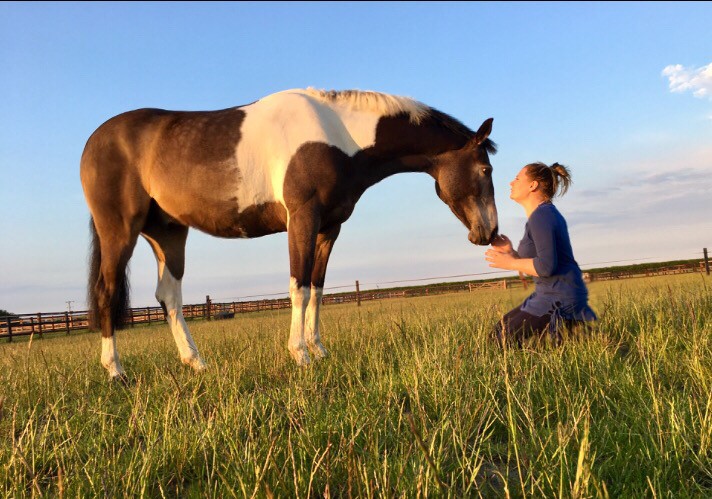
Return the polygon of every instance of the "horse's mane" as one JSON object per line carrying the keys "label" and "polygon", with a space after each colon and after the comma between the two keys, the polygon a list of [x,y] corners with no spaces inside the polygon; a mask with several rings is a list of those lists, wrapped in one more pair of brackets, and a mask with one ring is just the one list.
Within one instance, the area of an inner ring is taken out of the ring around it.
{"label": "horse's mane", "polygon": [[409,115],[411,122],[418,124],[431,112],[429,107],[411,98],[391,95],[372,91],[349,90],[339,91],[329,91],[316,89],[309,87],[304,91],[309,95],[322,101],[341,105],[353,110],[373,110],[384,116],[390,116],[404,113]]}
{"label": "horse's mane", "polygon": [[[464,135],[468,140],[475,135],[475,132],[458,120],[447,114],[433,108],[429,108],[429,112],[427,117],[439,125],[457,134]],[[490,154],[496,154],[497,150],[497,146],[495,142],[488,138],[480,145]]]}
{"label": "horse's mane", "polygon": [[[337,91],[333,90],[329,91],[309,87],[304,91],[309,95],[325,102],[338,104],[353,110],[373,110],[385,116],[391,116],[403,113],[408,115],[412,123],[419,124],[426,120],[430,120],[440,126],[469,139],[476,133],[458,120],[449,115],[428,106],[411,98],[370,91],[351,90]],[[483,144],[488,153],[495,154],[497,150],[496,144],[487,138]]]}

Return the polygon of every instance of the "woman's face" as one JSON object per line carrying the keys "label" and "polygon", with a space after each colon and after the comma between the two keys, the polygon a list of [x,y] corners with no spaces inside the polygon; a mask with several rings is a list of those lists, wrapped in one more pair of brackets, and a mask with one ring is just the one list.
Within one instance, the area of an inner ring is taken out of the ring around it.
{"label": "woman's face", "polygon": [[528,197],[536,188],[536,182],[532,181],[528,174],[526,167],[523,167],[520,171],[510,183],[510,198],[516,202],[520,202]]}

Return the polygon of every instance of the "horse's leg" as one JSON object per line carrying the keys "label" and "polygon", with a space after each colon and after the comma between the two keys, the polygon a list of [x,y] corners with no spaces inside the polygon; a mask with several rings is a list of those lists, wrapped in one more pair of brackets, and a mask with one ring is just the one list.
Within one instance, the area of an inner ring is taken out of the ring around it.
{"label": "horse's leg", "polygon": [[318,229],[318,216],[316,210],[308,204],[290,214],[288,228],[288,237],[290,261],[290,295],[292,306],[292,315],[288,345],[289,352],[298,365],[307,365],[310,361],[304,334],[305,316],[310,297],[311,275],[314,262],[315,247]]}
{"label": "horse's leg", "polygon": [[305,340],[310,352],[315,360],[323,359],[329,353],[321,343],[319,329],[319,320],[320,308],[323,295],[325,276],[329,258],[335,241],[339,234],[341,226],[339,225],[326,232],[319,233],[316,242],[315,254],[311,280],[311,294],[309,304],[307,308],[305,320]]}
{"label": "horse's leg", "polygon": [[184,272],[185,252],[185,246],[189,227],[170,223],[161,223],[157,214],[158,208],[154,206],[142,234],[152,247],[157,261],[158,271],[158,282],[155,296],[163,308],[170,326],[182,362],[197,371],[202,371],[207,367],[201,358],[182,313],[182,294],[181,283]]}
{"label": "horse's leg", "polygon": [[121,364],[116,346],[115,330],[123,326],[124,314],[128,305],[128,285],[126,269],[136,243],[139,231],[135,225],[121,222],[117,217],[97,217],[96,212],[93,221],[97,237],[95,244],[100,249],[92,256],[92,278],[90,292],[93,312],[102,332],[102,346],[101,363],[107,370],[111,379],[127,379]]}

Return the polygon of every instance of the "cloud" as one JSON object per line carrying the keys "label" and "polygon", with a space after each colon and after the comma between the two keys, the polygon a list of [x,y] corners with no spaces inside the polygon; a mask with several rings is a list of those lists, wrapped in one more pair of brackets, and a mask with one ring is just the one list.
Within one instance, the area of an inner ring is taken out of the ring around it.
{"label": "cloud", "polygon": [[647,163],[644,168],[639,164],[606,179],[600,184],[569,198],[565,197],[557,201],[568,223],[577,261],[582,265],[596,267],[601,262],[621,259],[633,264],[648,259],[661,261],[666,260],[696,258],[702,247],[708,247],[712,242],[712,223],[709,218],[709,194],[712,190],[712,168],[704,164],[695,164],[692,153],[682,163],[688,165],[676,167],[672,161],[665,166]]}
{"label": "cloud", "polygon": [[[621,244],[620,254],[629,253],[620,242],[625,241],[631,246],[646,241],[656,248],[671,244],[665,235],[674,232],[682,255],[685,244],[692,247],[712,244],[709,217],[709,194],[712,190],[712,165],[709,160],[712,155],[712,146],[692,146],[679,144],[662,151],[640,152],[637,157],[613,161],[607,173],[601,175],[598,180],[557,201],[563,209],[571,230],[578,233],[578,241],[582,249],[602,244],[611,249],[617,244]],[[605,236],[617,234],[614,238]]]}
{"label": "cloud", "polygon": [[669,87],[672,92],[680,92],[692,91],[695,97],[702,98],[707,97],[712,99],[712,63],[697,69],[689,67],[685,67],[679,64],[666,66],[661,73],[669,79]]}

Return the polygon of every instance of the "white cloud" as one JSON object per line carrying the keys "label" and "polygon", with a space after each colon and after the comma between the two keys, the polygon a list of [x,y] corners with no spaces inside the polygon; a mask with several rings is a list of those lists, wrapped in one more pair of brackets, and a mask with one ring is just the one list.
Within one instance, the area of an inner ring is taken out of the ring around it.
{"label": "white cloud", "polygon": [[712,62],[706,66],[699,68],[685,67],[679,64],[673,65],[669,65],[663,69],[662,74],[669,79],[669,87],[672,92],[680,92],[692,91],[695,97],[702,98],[707,97],[712,99]]}
{"label": "white cloud", "polygon": [[709,160],[712,155],[712,147],[678,147],[661,154],[652,153],[616,163],[610,173],[601,176],[600,180],[585,187],[574,184],[574,192],[557,201],[568,223],[577,259],[581,265],[609,260],[625,259],[631,262],[648,258],[659,261],[666,260],[696,258],[702,247],[712,246],[712,222],[709,217],[709,200],[712,189],[712,166]]}

